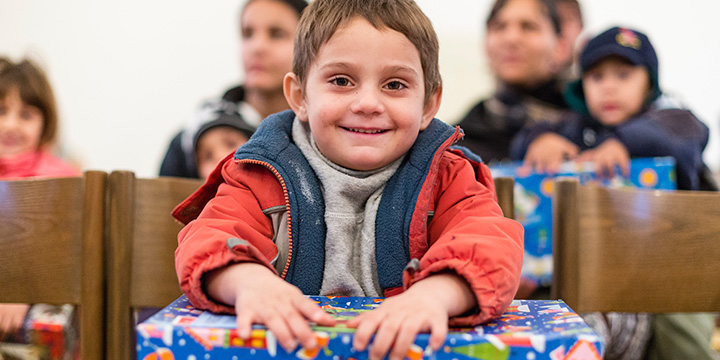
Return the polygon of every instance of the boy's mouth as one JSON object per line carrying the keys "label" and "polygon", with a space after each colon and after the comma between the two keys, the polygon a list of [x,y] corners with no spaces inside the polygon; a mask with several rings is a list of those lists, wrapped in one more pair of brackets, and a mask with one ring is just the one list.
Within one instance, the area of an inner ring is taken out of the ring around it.
{"label": "boy's mouth", "polygon": [[365,129],[355,128],[341,127],[344,129],[348,131],[365,134],[378,134],[384,132],[388,130],[380,129]]}
{"label": "boy's mouth", "polygon": [[614,111],[620,108],[619,107],[619,106],[615,104],[606,104],[602,106],[602,110],[607,112],[608,111]]}

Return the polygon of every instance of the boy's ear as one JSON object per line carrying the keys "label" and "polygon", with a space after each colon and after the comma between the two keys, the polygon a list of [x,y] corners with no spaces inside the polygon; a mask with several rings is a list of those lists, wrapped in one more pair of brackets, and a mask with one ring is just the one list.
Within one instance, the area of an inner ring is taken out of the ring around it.
{"label": "boy's ear", "polygon": [[296,74],[290,72],[285,75],[283,82],[283,87],[284,95],[288,104],[301,121],[307,121],[307,112],[306,110],[302,86]]}
{"label": "boy's ear", "polygon": [[424,108],[421,123],[420,130],[425,130],[437,113],[441,104],[442,92],[442,86],[439,86],[435,92],[429,97],[424,106]]}

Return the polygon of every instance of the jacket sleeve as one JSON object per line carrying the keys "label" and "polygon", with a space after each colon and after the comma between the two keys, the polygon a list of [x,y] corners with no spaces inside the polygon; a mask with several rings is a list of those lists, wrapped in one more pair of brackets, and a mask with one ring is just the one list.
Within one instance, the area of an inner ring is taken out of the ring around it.
{"label": "jacket sleeve", "polygon": [[694,190],[700,188],[700,175],[705,166],[701,155],[708,141],[709,135],[709,129],[689,111],[681,109],[666,109],[657,111],[651,111],[638,118],[629,121],[617,127],[615,132],[617,137],[626,147],[631,157],[651,157],[670,156],[676,159],[678,183],[680,189]]}
{"label": "jacket sleeve", "polygon": [[269,261],[277,255],[277,249],[273,241],[273,229],[271,219],[263,214],[261,206],[246,182],[267,180],[267,174],[262,174],[266,170],[260,166],[244,165],[253,169],[244,169],[241,176],[241,166],[231,161],[227,161],[222,169],[223,182],[219,186],[216,194],[204,207],[199,216],[184,227],[178,235],[178,247],[175,254],[176,269],[181,289],[195,306],[217,312],[234,312],[233,308],[213,300],[204,292],[203,277],[207,273],[234,263],[253,262],[262,264],[275,273],[275,270]]}
{"label": "jacket sleeve", "polygon": [[546,122],[543,122],[525,126],[516,133],[512,139],[510,145],[510,156],[511,160],[516,161],[523,160],[531,143],[540,136],[549,132],[557,132],[556,126]]}
{"label": "jacket sleeve", "polygon": [[456,326],[474,325],[491,320],[501,315],[509,305],[518,289],[523,253],[523,228],[518,222],[504,217],[492,191],[492,181],[488,167],[480,163],[477,172],[467,159],[456,156],[445,156],[440,166],[435,197],[435,214],[428,228],[428,236],[429,248],[419,261],[419,271],[411,278],[407,276],[407,286],[435,273],[452,271],[467,281],[477,300],[477,308],[465,315],[451,319],[451,325]]}
{"label": "jacket sleeve", "polygon": [[517,132],[511,141],[510,146],[510,154],[512,160],[523,160],[530,145],[540,136],[547,133],[554,133],[565,138],[578,146],[583,147],[582,133],[583,123],[582,115],[568,111],[564,113],[562,119],[556,123],[545,122],[545,121],[527,125]]}

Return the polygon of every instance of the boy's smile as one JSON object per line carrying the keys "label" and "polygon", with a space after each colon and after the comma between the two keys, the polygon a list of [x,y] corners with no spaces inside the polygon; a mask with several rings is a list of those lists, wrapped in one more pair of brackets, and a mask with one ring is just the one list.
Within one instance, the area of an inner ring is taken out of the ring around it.
{"label": "boy's smile", "polygon": [[362,17],[355,17],[346,24],[340,26],[330,39],[321,47],[315,60],[309,69],[304,92],[295,74],[288,74],[285,84],[288,100],[299,119],[308,122],[316,144],[322,154],[337,165],[356,170],[373,170],[388,165],[403,156],[414,143],[420,130],[425,129],[439,108],[440,90],[425,103],[423,70],[418,50],[403,34],[385,27],[378,30]]}

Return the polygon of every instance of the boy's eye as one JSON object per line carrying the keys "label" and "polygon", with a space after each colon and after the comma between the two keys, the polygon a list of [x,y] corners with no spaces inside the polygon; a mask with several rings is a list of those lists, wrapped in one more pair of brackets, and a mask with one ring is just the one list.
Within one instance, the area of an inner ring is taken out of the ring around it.
{"label": "boy's eye", "polygon": [[332,84],[343,87],[351,85],[350,80],[344,77],[336,77],[331,80],[331,82]]}
{"label": "boy's eye", "polygon": [[630,75],[630,71],[628,70],[622,69],[623,70],[619,70],[617,73],[618,78],[623,79],[627,79]]}
{"label": "boy's eye", "polygon": [[241,32],[242,37],[243,39],[247,39],[253,36],[253,30],[249,28],[243,28]]}
{"label": "boy's eye", "polygon": [[7,108],[4,106],[0,106],[0,115],[3,115],[7,113]]}
{"label": "boy's eye", "polygon": [[405,85],[399,81],[391,81],[385,86],[390,90],[400,90],[406,87],[405,86]]}
{"label": "boy's eye", "polygon": [[602,80],[603,76],[601,72],[597,71],[593,72],[590,72],[587,76],[591,81],[598,82]]}
{"label": "boy's eye", "polygon": [[212,153],[208,151],[204,151],[198,155],[199,160],[202,162],[208,162],[212,161]]}

